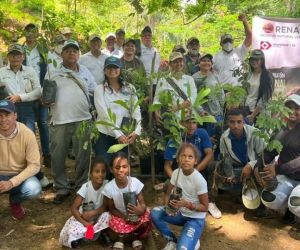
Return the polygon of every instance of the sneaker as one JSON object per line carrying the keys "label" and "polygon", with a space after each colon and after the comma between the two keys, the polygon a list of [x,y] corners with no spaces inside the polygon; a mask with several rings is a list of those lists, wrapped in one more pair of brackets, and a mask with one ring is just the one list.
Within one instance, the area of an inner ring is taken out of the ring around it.
{"label": "sneaker", "polygon": [[218,208],[214,202],[209,202],[208,207],[208,211],[211,215],[212,217],[217,219],[221,218],[222,214],[220,210]]}
{"label": "sneaker", "polygon": [[199,238],[195,247],[195,250],[201,249],[200,248],[200,241]]}
{"label": "sneaker", "polygon": [[172,241],[169,241],[167,244],[162,250],[176,250],[176,243]]}
{"label": "sneaker", "polygon": [[49,155],[44,155],[43,159],[43,163],[45,167],[50,168],[51,168],[51,156]]}
{"label": "sneaker", "polygon": [[18,219],[16,220],[20,220],[24,218],[25,216],[25,211],[23,207],[22,207],[20,203],[14,203],[10,201],[10,208],[13,218]]}

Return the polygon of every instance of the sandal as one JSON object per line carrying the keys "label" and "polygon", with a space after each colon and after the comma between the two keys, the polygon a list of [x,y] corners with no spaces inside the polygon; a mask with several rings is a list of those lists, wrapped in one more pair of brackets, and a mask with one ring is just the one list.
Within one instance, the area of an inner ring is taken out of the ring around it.
{"label": "sandal", "polygon": [[124,243],[122,242],[115,242],[113,246],[113,250],[123,250],[124,248]]}
{"label": "sandal", "polygon": [[132,243],[132,248],[135,250],[141,250],[143,246],[142,242],[139,240],[134,240]]}

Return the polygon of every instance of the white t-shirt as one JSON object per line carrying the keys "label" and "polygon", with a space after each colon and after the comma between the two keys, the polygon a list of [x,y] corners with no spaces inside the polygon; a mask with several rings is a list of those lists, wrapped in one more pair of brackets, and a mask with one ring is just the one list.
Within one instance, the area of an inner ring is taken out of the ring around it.
{"label": "white t-shirt", "polygon": [[[107,184],[105,186],[102,192],[102,194],[110,199],[113,199],[116,210],[117,209],[124,214],[126,214],[126,211],[123,198],[123,193],[128,192],[129,192],[129,190],[128,186],[122,189],[118,187],[115,181],[115,179],[113,179]],[[144,186],[144,184],[134,177],[130,177],[129,179],[128,177],[128,184],[130,184],[130,192],[134,192],[138,195],[142,190]]]}
{"label": "white t-shirt", "polygon": [[257,99],[258,95],[258,91],[260,83],[260,78],[261,74],[260,73],[258,74],[251,74],[251,75],[248,81],[250,84],[249,88],[248,89],[248,95],[246,99],[245,105],[248,106],[249,106],[250,111],[253,112],[256,106]]}
{"label": "white t-shirt", "polygon": [[105,60],[108,56],[106,54],[102,53],[101,52],[100,56],[96,57],[90,52],[88,52],[80,57],[79,63],[85,66],[86,66],[93,76],[97,84],[97,85],[102,84],[103,84],[105,78],[104,73],[104,64]]}
{"label": "white t-shirt", "polygon": [[238,47],[233,49],[230,53],[228,53],[222,50],[218,52],[217,53],[213,58],[213,66],[214,70],[218,73],[219,79],[222,84],[229,83],[235,85],[233,86],[239,85],[238,81],[238,77],[235,77],[231,74],[233,74],[233,70],[241,66],[242,63],[245,58],[248,51],[248,49],[243,43],[242,45]]}
{"label": "white t-shirt", "polygon": [[[103,202],[103,196],[102,192],[104,188],[104,187],[108,182],[108,180],[104,180],[103,185],[97,190],[95,190],[90,180],[89,182],[88,182],[82,185],[80,189],[78,190],[77,194],[84,198],[84,202],[88,203],[92,201],[94,204],[96,209],[102,206]],[[79,210],[81,213],[82,211],[82,205]]]}
{"label": "white t-shirt", "polygon": [[[192,202],[195,206],[200,204],[198,196],[204,194],[208,192],[207,187],[207,183],[203,176],[196,170],[195,170],[189,175],[188,176],[184,175],[181,169],[176,169],[173,173],[171,177],[170,184],[175,185],[176,180],[178,171],[180,170],[177,186],[182,189],[182,199]],[[185,208],[180,208],[180,212],[183,214],[181,215],[192,218],[202,218],[202,219],[206,217],[206,212],[201,212],[189,210],[190,209],[183,207]]]}

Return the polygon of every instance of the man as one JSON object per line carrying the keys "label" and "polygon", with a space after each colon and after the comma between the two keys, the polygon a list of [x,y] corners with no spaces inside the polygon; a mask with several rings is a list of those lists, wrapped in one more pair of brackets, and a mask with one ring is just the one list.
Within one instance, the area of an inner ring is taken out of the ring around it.
{"label": "man", "polygon": [[201,57],[199,52],[200,48],[200,44],[199,40],[195,37],[192,37],[188,39],[187,44],[186,46],[188,51],[184,58],[186,69],[186,74],[191,75],[192,75],[198,71],[199,71],[199,66],[200,57]]}
{"label": "man", "polygon": [[218,52],[214,57],[214,70],[218,73],[220,80],[221,84],[229,83],[235,85],[239,85],[238,80],[239,76],[233,76],[233,71],[241,66],[243,61],[245,58],[252,41],[252,32],[245,15],[241,14],[238,18],[243,24],[246,37],[242,45],[236,48],[233,48],[233,39],[230,34],[226,34],[222,35],[220,43],[222,50]]}
{"label": "man", "polygon": [[[217,183],[217,187],[222,190],[228,190],[240,193],[242,192],[243,181],[244,181],[250,177],[259,156],[262,153],[265,146],[264,140],[255,135],[256,128],[245,124],[243,114],[240,109],[233,109],[228,112],[227,119],[227,124],[229,128],[222,134],[220,141],[220,153],[222,157],[222,161],[213,163],[210,165],[208,170],[209,174],[209,188],[211,191],[212,183],[214,183],[213,178],[221,178],[219,183]],[[210,199],[215,206],[214,200],[215,198],[211,192]],[[217,166],[218,177],[214,173]]]}
{"label": "man", "polygon": [[[140,60],[143,62],[146,72],[148,78],[152,73],[157,73],[159,69],[161,60],[159,51],[152,45],[152,31],[150,27],[149,26],[145,26],[141,33],[141,43],[142,41],[141,48],[141,53]],[[156,86],[157,80],[158,79],[154,79],[153,82],[154,86]]]}
{"label": "man", "polygon": [[94,34],[89,37],[89,43],[90,51],[80,57],[79,63],[87,67],[93,76],[97,84],[103,84],[105,78],[104,73],[104,64],[105,60],[108,56],[105,54],[101,52],[101,49],[102,41],[99,35],[98,34]]}
{"label": "man", "polygon": [[[38,35],[38,29],[36,25],[32,24],[28,24],[24,29],[25,33],[25,37],[26,39],[24,47],[25,57],[23,64],[29,66],[33,67],[39,78],[41,87],[43,87],[43,82],[47,69],[47,64],[46,59],[43,55],[43,51],[47,50],[46,48],[42,48],[37,42]],[[42,105],[40,101],[37,100],[34,104],[34,109],[40,136],[40,139],[43,156],[43,162],[46,167],[50,167],[51,161],[49,146],[48,116],[48,108]]]}
{"label": "man", "polygon": [[61,204],[70,195],[70,188],[65,166],[65,161],[71,139],[72,140],[76,158],[75,169],[75,189],[79,189],[83,183],[87,181],[90,152],[90,146],[85,151],[84,146],[85,142],[89,141],[89,134],[86,128],[81,136],[76,136],[76,131],[83,121],[89,122],[91,119],[91,115],[89,111],[90,105],[89,94],[93,93],[96,86],[97,86],[92,75],[85,66],[78,64],[79,56],[79,46],[77,42],[73,40],[69,40],[64,43],[62,50],[63,62],[56,70],[52,72],[50,80],[56,81],[57,85],[56,103],[50,107],[52,116],[50,123],[50,127],[51,143],[50,148],[52,156],[51,161],[51,170],[54,180],[54,184],[57,191],[54,201],[55,204]]}
{"label": "man", "polygon": [[60,33],[64,36],[66,40],[68,40],[72,38],[72,33],[73,35],[71,28],[67,27],[64,27],[60,29]]}
{"label": "man", "polygon": [[[273,153],[265,150],[263,155],[264,157],[264,163],[260,157],[255,168],[255,175],[258,181],[264,188],[261,195],[262,201],[265,206],[271,209],[278,210],[283,210],[288,207],[284,220],[295,216],[300,218],[300,96],[297,94],[291,94],[285,101],[285,105],[292,110],[287,120],[287,126],[283,128],[275,135],[275,139],[281,143],[283,147],[276,162],[275,159],[277,153],[274,149]],[[274,182],[274,178],[277,183],[277,185],[270,189],[270,182]],[[258,174],[256,170],[264,169]],[[299,221],[297,225],[299,233]]]}
{"label": "man", "polygon": [[121,58],[123,55],[123,47],[125,40],[125,30],[123,29],[118,29],[115,34],[116,34],[115,49],[116,50],[118,54],[118,58]]}
{"label": "man", "polygon": [[54,49],[51,53],[49,50],[48,55],[48,68],[49,70],[53,70],[58,67],[59,64],[61,64],[62,60],[61,54],[63,45],[66,40],[66,39],[63,35],[59,35],[55,37],[55,42],[54,40],[55,45]]}
{"label": "man", "polygon": [[123,54],[121,51],[115,48],[116,39],[116,35],[114,33],[110,33],[106,36],[105,40],[106,46],[103,50],[102,48],[102,53],[108,56],[114,56],[118,58],[121,58]]}
{"label": "man", "polygon": [[18,44],[11,44],[8,49],[8,57],[9,65],[4,67],[0,69],[0,87],[4,86],[8,95],[7,99],[14,103],[16,107],[16,111],[18,115],[18,121],[25,124],[29,128],[34,132],[35,130],[35,116],[33,108],[33,102],[39,99],[41,95],[41,87],[36,73],[32,67],[22,65],[24,58],[24,54],[22,46]]}
{"label": "man", "polygon": [[0,194],[9,193],[9,200],[11,212],[13,217],[19,220],[25,217],[25,211],[21,204],[23,201],[37,197],[41,191],[41,186],[38,180],[34,175],[40,171],[40,155],[38,146],[33,132],[22,123],[17,122],[17,115],[14,103],[8,100],[1,100],[0,103],[0,181]]}

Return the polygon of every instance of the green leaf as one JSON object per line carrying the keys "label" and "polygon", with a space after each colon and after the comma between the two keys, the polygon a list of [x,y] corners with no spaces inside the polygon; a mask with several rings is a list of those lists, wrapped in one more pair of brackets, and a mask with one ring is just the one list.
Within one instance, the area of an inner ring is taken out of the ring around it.
{"label": "green leaf", "polygon": [[127,102],[126,102],[122,100],[117,100],[113,102],[121,106],[125,109],[129,111],[130,109],[130,108]]}
{"label": "green leaf", "polygon": [[154,112],[160,110],[160,109],[162,105],[160,104],[152,104],[151,106],[150,104],[148,111],[150,112]]}
{"label": "green leaf", "polygon": [[95,122],[97,124],[99,124],[104,126],[115,127],[115,125],[113,123],[105,121],[100,120]]}
{"label": "green leaf", "polygon": [[208,88],[202,88],[198,94],[194,103],[194,105],[197,105],[195,106],[199,105],[200,101],[202,101],[202,99],[203,99],[212,91]]}
{"label": "green leaf", "polygon": [[107,153],[115,153],[121,150],[127,146],[129,145],[127,144],[114,144],[116,145],[112,145],[108,150]]}

